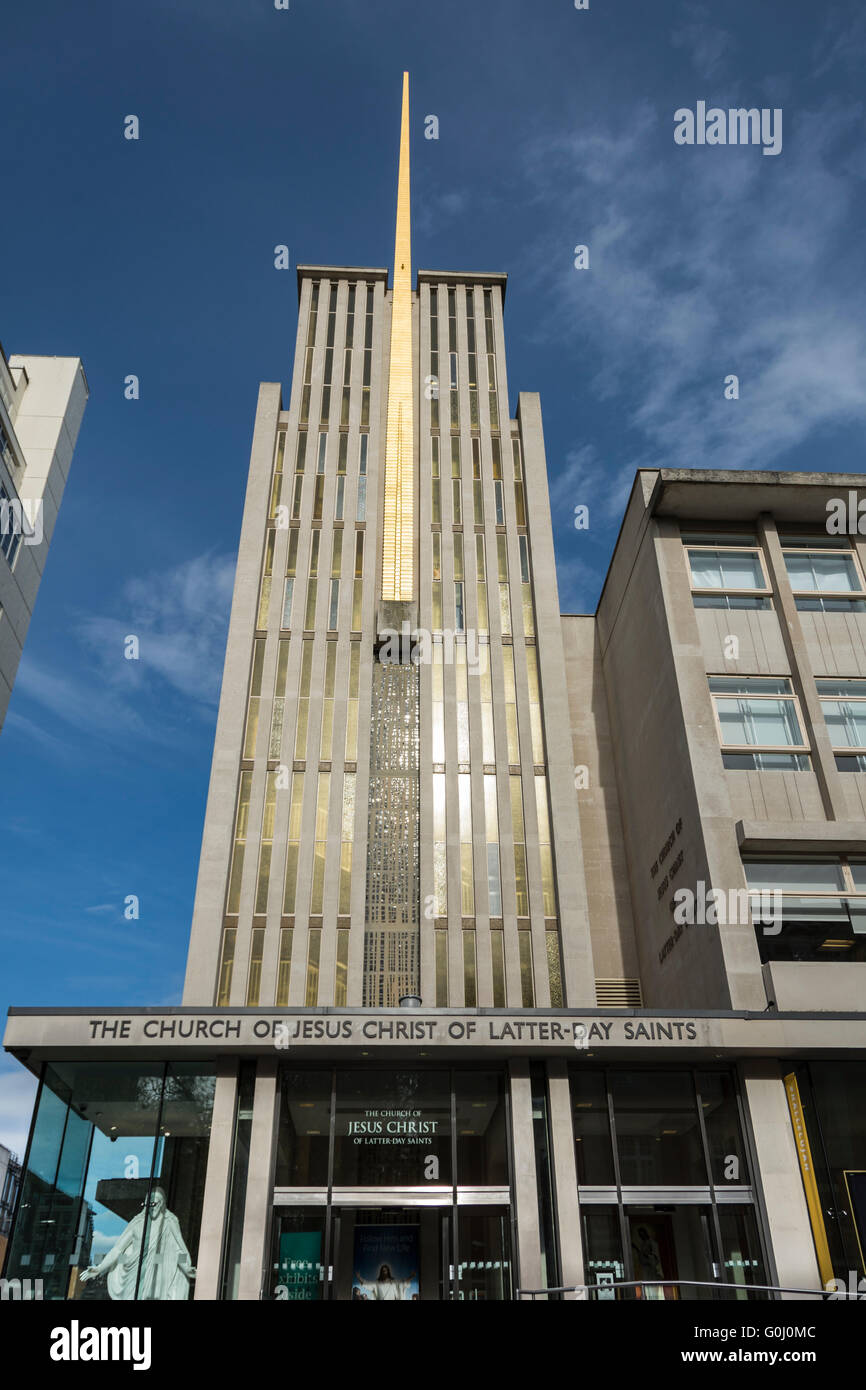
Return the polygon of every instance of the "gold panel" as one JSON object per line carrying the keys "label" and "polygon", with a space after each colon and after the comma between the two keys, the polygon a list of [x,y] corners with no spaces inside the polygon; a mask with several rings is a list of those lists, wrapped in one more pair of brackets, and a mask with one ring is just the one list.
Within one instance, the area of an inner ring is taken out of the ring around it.
{"label": "gold panel", "polygon": [[382,594],[383,600],[410,601],[414,598],[414,424],[412,339],[409,121],[408,73],[403,73],[403,80],[397,211],[393,281],[385,466]]}

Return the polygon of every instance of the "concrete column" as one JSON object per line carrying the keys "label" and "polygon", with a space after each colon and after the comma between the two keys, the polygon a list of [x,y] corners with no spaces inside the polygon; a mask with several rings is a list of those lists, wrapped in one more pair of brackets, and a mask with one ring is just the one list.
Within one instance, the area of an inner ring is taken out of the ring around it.
{"label": "concrete column", "polygon": [[276,1058],[263,1058],[258,1063],[255,1088],[245,1209],[238,1296],[238,1300],[259,1300],[261,1293],[273,1196],[274,1166],[279,1109],[278,1066]]}
{"label": "concrete column", "polygon": [[[188,1005],[212,1006],[220,958],[227,872],[232,851],[238,781],[238,758],[245,724],[253,631],[255,627],[264,540],[264,519],[267,512],[276,435],[281,409],[281,393],[279,383],[260,383],[255,422],[222,685],[184,989],[183,1002]],[[244,1003],[252,907],[252,878],[256,869],[247,864],[246,922],[241,911],[232,995],[234,1003]],[[250,805],[251,823],[260,827],[264,772],[260,770],[256,803]],[[250,852],[249,859],[256,862],[257,854]]]}
{"label": "concrete column", "polygon": [[513,1192],[516,1209],[517,1238],[518,1242],[516,1284],[518,1288],[539,1289],[543,1282],[533,1127],[531,1085],[528,1059],[512,1060],[509,1066],[513,1168]]}
{"label": "concrete column", "polygon": [[845,820],[848,814],[842,776],[836,766],[830,738],[822,711],[808,649],[792,590],[774,517],[764,512],[759,519],[759,531],[770,573],[782,634],[795,683],[801,698],[803,711],[809,727],[807,736],[812,746],[812,763],[826,815],[828,820]]}
{"label": "concrete column", "polygon": [[198,1253],[195,1300],[216,1300],[219,1296],[219,1278],[229,1192],[237,1091],[237,1063],[235,1059],[225,1059],[218,1062],[212,1115]]}
{"label": "concrete column", "polygon": [[[554,1207],[561,1262],[561,1283],[566,1286],[583,1284],[584,1272],[570,1093],[566,1061],[556,1058],[547,1064],[550,1143],[555,1189]],[[565,1299],[577,1299],[577,1294],[565,1295]]]}
{"label": "concrete column", "polygon": [[[519,393],[517,414],[523,453],[527,518],[531,544],[536,626],[536,644],[546,744],[551,833],[559,909],[564,1003],[570,1007],[595,1007],[596,996],[582,847],[571,753],[571,730],[564,654],[540,404],[538,393]],[[533,816],[527,816],[527,850],[537,852],[538,839]],[[512,564],[517,565],[516,534],[512,534]],[[525,660],[524,675],[518,683],[519,701],[524,700]],[[519,583],[514,584],[515,601],[520,593]],[[519,568],[511,571],[519,578]]]}
{"label": "concrete column", "polygon": [[[682,847],[686,855],[683,876],[673,885],[695,887],[702,880],[716,888],[746,890],[745,876],[733,826],[730,786],[723,763],[679,525],[663,517],[655,519],[654,550],[667,630],[660,658],[671,681],[670,735],[677,740],[663,743],[665,800],[683,823]],[[761,1011],[767,1003],[755,930],[749,922],[703,927],[680,940],[670,958],[661,962],[658,951],[671,924],[667,893],[654,910],[658,933],[652,955],[639,944],[645,996],[652,1002],[664,1000],[664,1007],[727,1008]],[[657,760],[628,768],[632,797],[641,774],[650,790],[659,765]],[[635,671],[650,657],[646,646],[640,651],[625,649]],[[642,792],[639,816],[646,825],[648,804]],[[642,718],[658,717],[659,705]],[[649,621],[638,611],[637,622]],[[670,824],[667,814],[659,825]]]}
{"label": "concrete column", "polygon": [[743,1063],[744,1088],[757,1152],[758,1172],[756,1179],[762,1187],[778,1281],[781,1287],[821,1290],[820,1278],[780,1062],[760,1059]]}

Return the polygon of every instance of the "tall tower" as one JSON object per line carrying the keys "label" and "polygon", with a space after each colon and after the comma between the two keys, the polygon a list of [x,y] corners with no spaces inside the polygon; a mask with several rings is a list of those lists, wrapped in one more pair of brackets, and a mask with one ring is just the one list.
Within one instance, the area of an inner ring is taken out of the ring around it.
{"label": "tall tower", "polygon": [[393,278],[383,268],[298,266],[299,320],[290,403],[284,410],[276,383],[260,387],[184,995],[185,1004],[394,1007],[406,996],[420,996],[425,1006],[541,1006],[595,1002],[571,763],[548,759],[548,750],[570,746],[564,662],[538,397],[525,395],[510,419],[502,322],[504,274],[419,271],[413,291],[411,274],[408,75],[404,73]]}

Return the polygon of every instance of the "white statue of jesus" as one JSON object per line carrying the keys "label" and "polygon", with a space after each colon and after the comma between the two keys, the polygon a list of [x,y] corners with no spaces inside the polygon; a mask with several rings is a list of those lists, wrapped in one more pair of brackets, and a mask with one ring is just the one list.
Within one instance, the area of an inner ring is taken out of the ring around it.
{"label": "white statue of jesus", "polygon": [[165,1194],[161,1188],[153,1188],[147,1208],[132,1218],[114,1245],[97,1266],[90,1266],[80,1274],[82,1285],[95,1277],[107,1276],[108,1295],[114,1300],[133,1300],[136,1296],[136,1283],[143,1239],[145,1243],[137,1299],[161,1301],[189,1299],[191,1281],[196,1273],[182,1235],[177,1217],[167,1210]]}

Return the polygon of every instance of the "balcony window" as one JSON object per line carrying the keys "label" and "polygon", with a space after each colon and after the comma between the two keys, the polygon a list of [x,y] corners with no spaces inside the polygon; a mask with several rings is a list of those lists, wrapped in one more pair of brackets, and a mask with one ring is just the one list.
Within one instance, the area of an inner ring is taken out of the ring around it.
{"label": "balcony window", "polygon": [[803,735],[799,706],[788,677],[772,677],[711,676],[709,680],[725,768],[734,770],[809,770],[808,746]]}
{"label": "balcony window", "polygon": [[785,859],[745,860],[744,867],[748,886],[752,896],[753,919],[758,917],[758,894],[772,892],[780,895],[781,916],[755,924],[762,961],[866,961],[866,863],[838,856],[821,858],[789,860]]}

